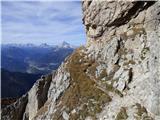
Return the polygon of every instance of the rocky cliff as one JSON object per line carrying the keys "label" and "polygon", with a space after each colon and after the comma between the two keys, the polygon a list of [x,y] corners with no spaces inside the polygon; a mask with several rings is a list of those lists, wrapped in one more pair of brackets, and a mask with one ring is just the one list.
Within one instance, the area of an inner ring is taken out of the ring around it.
{"label": "rocky cliff", "polygon": [[68,57],[60,67],[53,74],[44,76],[39,80],[35,84],[28,93],[19,99],[18,101],[2,110],[2,120],[42,120],[58,120],[62,119],[67,120],[96,120],[94,119],[103,120],[160,120],[160,41],[160,3],[155,1],[133,1],[129,2],[123,1],[101,1],[93,0],[91,1],[82,1],[83,17],[83,22],[86,28],[87,40],[86,46],[78,48],[72,55]]}

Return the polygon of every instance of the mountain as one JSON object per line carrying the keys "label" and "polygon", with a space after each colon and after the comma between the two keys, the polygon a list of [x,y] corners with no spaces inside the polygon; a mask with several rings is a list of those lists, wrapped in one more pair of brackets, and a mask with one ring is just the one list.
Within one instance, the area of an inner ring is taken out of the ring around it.
{"label": "mountain", "polygon": [[64,41],[57,47],[62,48],[74,48],[74,46],[72,46],[68,43]]}
{"label": "mountain", "polygon": [[[52,47],[52,46],[51,46],[46,43],[42,43],[40,46],[40,47],[45,48],[47,48]],[[53,48],[54,47],[56,46],[53,46]]]}
{"label": "mountain", "polygon": [[39,74],[31,74],[25,73],[15,72],[11,72],[7,70],[3,69],[1,69],[1,96],[2,98],[13,97],[13,98],[22,96],[24,94],[30,89],[37,79],[41,77],[41,75]]}
{"label": "mountain", "polygon": [[58,67],[65,58],[72,53],[73,49],[69,43],[63,42],[61,47],[57,46],[52,46],[45,43],[42,44],[38,46],[39,45],[29,44],[31,43],[25,44],[12,44],[2,45],[2,47],[1,51],[2,51],[1,55],[2,60],[1,61],[2,71],[1,69],[2,75],[1,73],[2,79],[1,77],[2,85],[2,98],[11,97],[19,97],[28,91],[34,83],[42,74],[46,74],[58,68]]}
{"label": "mountain", "polygon": [[155,1],[110,1],[94,0],[90,1],[86,0],[82,2],[83,17],[82,19],[85,26],[87,41],[86,46],[83,46],[77,49],[67,58],[65,60],[56,71],[36,81],[36,82],[31,89],[14,103],[2,109],[2,120],[10,119],[19,120],[62,120],[139,120],[160,120],[160,49],[160,36],[159,32],[160,24],[160,3]]}
{"label": "mountain", "polygon": [[70,54],[71,54],[74,49],[69,43],[64,42],[63,41],[62,46],[52,46],[45,43],[42,44],[38,46],[39,45],[27,44],[22,45],[20,44],[12,44],[2,45],[2,50],[1,48],[2,54],[1,52],[2,57],[1,64],[2,68],[3,68],[10,71],[15,72],[31,73],[36,74],[45,74],[50,72],[53,70],[57,69],[58,67],[65,58]]}

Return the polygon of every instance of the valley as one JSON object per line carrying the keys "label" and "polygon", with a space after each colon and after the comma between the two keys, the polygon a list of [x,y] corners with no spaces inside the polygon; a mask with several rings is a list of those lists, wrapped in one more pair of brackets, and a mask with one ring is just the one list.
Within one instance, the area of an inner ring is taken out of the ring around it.
{"label": "valley", "polygon": [[38,79],[43,75],[51,72],[57,69],[67,56],[70,55],[75,48],[68,43],[66,42],[61,43],[63,44],[53,46],[45,44],[38,45],[30,44],[24,44],[26,45],[18,44],[12,44],[2,45],[2,49],[1,58],[2,58],[1,65],[1,73],[2,79],[1,77],[2,87],[2,98],[6,98],[19,97],[25,93],[30,89],[37,79]]}

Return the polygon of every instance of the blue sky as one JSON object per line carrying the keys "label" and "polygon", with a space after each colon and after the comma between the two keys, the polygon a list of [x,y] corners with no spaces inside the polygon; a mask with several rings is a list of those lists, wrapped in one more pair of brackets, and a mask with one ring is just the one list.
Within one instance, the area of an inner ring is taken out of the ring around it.
{"label": "blue sky", "polygon": [[52,44],[59,44],[65,41],[73,45],[77,45],[84,44],[85,42],[85,32],[84,27],[82,23],[82,17],[81,2],[75,1],[66,1],[68,2],[62,1],[50,1],[46,2],[42,1],[35,2],[31,1],[11,1],[9,2],[3,1],[1,5],[1,9],[2,9],[1,13],[2,27],[2,44],[12,43],[23,44],[28,43],[39,44],[43,43]]}

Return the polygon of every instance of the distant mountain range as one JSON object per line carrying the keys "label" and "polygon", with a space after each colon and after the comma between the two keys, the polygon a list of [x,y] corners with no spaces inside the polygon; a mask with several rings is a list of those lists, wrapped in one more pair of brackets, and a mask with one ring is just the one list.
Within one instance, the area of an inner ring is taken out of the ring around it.
{"label": "distant mountain range", "polygon": [[61,63],[68,55],[72,53],[72,51],[76,48],[65,42],[64,41],[61,45],[53,46],[49,45],[45,43],[38,46],[39,45],[27,44],[24,45],[20,44],[10,44],[2,45],[1,54],[1,59],[2,57],[1,63],[1,67],[12,72],[21,72],[26,73],[41,74],[45,74],[49,72],[58,68],[58,67]]}
{"label": "distant mountain range", "polygon": [[7,70],[3,69],[1,69],[1,96],[2,98],[11,97],[19,97],[23,94],[27,92],[32,86],[37,79],[40,78],[41,75],[39,74],[31,74],[25,73],[15,72],[11,72]]}
{"label": "distant mountain range", "polygon": [[25,93],[30,89],[33,84],[42,74],[46,74],[58,68],[58,67],[64,60],[68,55],[70,55],[75,48],[66,42],[64,42],[60,45],[54,46],[49,45],[45,43],[40,45],[26,44],[25,45],[19,44],[10,44],[2,45],[1,48],[1,72],[2,92],[2,98],[11,97],[18,97]]}

